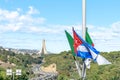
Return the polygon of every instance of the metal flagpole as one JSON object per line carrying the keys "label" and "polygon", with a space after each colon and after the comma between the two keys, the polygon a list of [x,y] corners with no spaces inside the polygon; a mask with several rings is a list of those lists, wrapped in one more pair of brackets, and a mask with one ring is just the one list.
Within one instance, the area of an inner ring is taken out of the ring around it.
{"label": "metal flagpole", "polygon": [[73,57],[75,61],[75,64],[78,71],[78,73],[81,79],[82,75],[81,77],[82,73],[81,75],[81,70],[78,62],[74,56]]}
{"label": "metal flagpole", "polygon": [[[86,27],[86,0],[82,0],[82,34],[84,41],[85,39]],[[84,80],[86,76],[86,66],[84,60],[83,60],[82,73],[82,79]]]}
{"label": "metal flagpole", "polygon": [[86,27],[86,5],[85,7],[86,3],[85,1],[87,0],[82,0],[82,33],[83,39],[85,39],[85,35]]}

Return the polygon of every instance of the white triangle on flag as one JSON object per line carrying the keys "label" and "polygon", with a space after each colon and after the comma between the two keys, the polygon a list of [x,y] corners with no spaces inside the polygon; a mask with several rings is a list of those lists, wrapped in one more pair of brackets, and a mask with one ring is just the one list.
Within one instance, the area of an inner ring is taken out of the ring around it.
{"label": "white triangle on flag", "polygon": [[98,65],[102,65],[111,64],[111,62],[110,62],[102,56],[100,55],[98,55],[96,59],[96,60],[98,64]]}

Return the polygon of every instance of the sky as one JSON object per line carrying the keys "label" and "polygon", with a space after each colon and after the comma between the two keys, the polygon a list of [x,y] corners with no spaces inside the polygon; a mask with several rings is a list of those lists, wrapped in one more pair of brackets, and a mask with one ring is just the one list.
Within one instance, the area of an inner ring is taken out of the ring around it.
{"label": "sky", "polygon": [[[36,49],[41,50],[42,44],[42,40],[45,38],[47,51],[55,53],[57,53],[70,50],[70,47],[68,42],[64,31],[67,30],[72,36],[72,28],[73,26],[75,30],[81,37],[82,33],[82,0],[0,0],[0,46],[2,46],[6,48],[27,49]],[[95,47],[98,51],[102,52],[102,51],[106,52],[113,51],[120,51],[120,9],[120,0],[86,0],[86,26],[88,27],[88,31],[95,45]]]}

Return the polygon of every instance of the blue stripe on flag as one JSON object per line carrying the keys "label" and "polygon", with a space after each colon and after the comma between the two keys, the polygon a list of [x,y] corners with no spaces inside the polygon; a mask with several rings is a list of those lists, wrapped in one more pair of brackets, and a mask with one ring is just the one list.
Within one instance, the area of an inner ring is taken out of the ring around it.
{"label": "blue stripe on flag", "polygon": [[78,56],[84,59],[87,58],[92,58],[91,54],[89,53],[91,52],[85,52],[77,51],[77,56]]}
{"label": "blue stripe on flag", "polygon": [[[77,55],[81,56],[83,58],[92,58],[94,60],[98,57],[96,56],[97,57],[91,55],[94,54],[98,55],[100,52],[96,50],[96,49],[86,42],[76,33],[76,34],[82,42],[84,46],[85,46],[88,51],[88,52],[84,54],[84,52],[79,52]],[[92,52],[91,53],[91,51],[92,51]],[[87,54],[88,54],[88,55],[87,56]],[[94,59],[94,57],[95,57],[95,58]]]}

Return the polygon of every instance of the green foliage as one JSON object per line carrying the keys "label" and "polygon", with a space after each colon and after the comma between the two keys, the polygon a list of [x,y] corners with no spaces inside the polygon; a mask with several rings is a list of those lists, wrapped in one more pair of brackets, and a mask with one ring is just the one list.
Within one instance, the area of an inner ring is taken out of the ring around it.
{"label": "green foliage", "polygon": [[[117,52],[113,51],[115,52],[108,52],[110,53],[105,52],[101,52],[102,57],[103,56],[113,64],[109,65],[103,65],[99,66],[96,62],[92,62],[91,65],[91,69],[88,70],[87,68],[87,73],[86,80],[120,80],[120,51],[115,51]],[[69,79],[68,80],[72,79],[79,80],[79,76],[77,71],[76,68],[73,57],[70,51],[66,52],[65,50],[64,52],[62,52],[59,54],[46,55],[45,58],[46,64],[45,62],[44,66],[48,66],[49,64],[56,63],[57,67],[57,71],[59,72],[58,80],[65,80]],[[79,60],[81,62],[83,61],[79,58],[76,60]]]}
{"label": "green foliage", "polygon": [[5,69],[4,69],[0,67],[0,80],[10,80],[10,77],[7,76],[6,73]]}
{"label": "green foliage", "polygon": [[[109,65],[106,65],[98,66],[96,62],[92,62],[91,65],[91,69],[87,69],[87,73],[86,80],[120,80],[120,51],[116,51],[112,52],[108,52],[110,53],[105,52],[101,52],[102,57],[103,56],[113,64]],[[43,56],[45,57],[45,64],[44,62],[43,66],[47,66],[53,63],[56,63],[57,67],[57,68],[58,74],[59,72],[58,79],[56,80],[71,80],[69,79],[82,80],[79,77],[75,64],[74,59],[71,53],[71,51],[65,51],[58,54],[51,54]],[[13,70],[18,69],[22,69],[22,75],[20,76],[15,76],[15,80],[28,80],[32,75],[33,77],[33,74],[30,69],[31,69],[31,64],[41,64],[43,58],[41,57],[34,58],[30,55],[28,54],[22,55],[24,54],[16,54],[12,52],[3,50],[0,50],[0,60],[5,61],[3,62],[8,62],[16,64],[17,66],[13,68]],[[0,68],[0,80],[11,80],[12,78],[12,76],[6,76],[6,70],[4,68]],[[77,58],[78,61],[82,62],[81,58]]]}
{"label": "green foliage", "polygon": [[65,75],[59,75],[57,79],[58,80],[69,80],[69,78]]}
{"label": "green foliage", "polygon": [[[16,66],[14,67],[10,67],[15,71],[17,69],[22,69],[22,75],[20,76],[15,76],[15,80],[28,80],[28,79],[31,75],[29,71],[30,71],[31,67],[31,64],[40,64],[42,62],[42,58],[38,57],[39,58],[34,58],[30,55],[28,54],[22,55],[24,54],[16,54],[13,52],[4,50],[0,50],[0,60],[4,61],[2,62],[7,62],[16,64]],[[6,70],[3,66],[3,68],[0,68],[0,80],[11,80],[12,78],[12,76],[6,76]]]}

